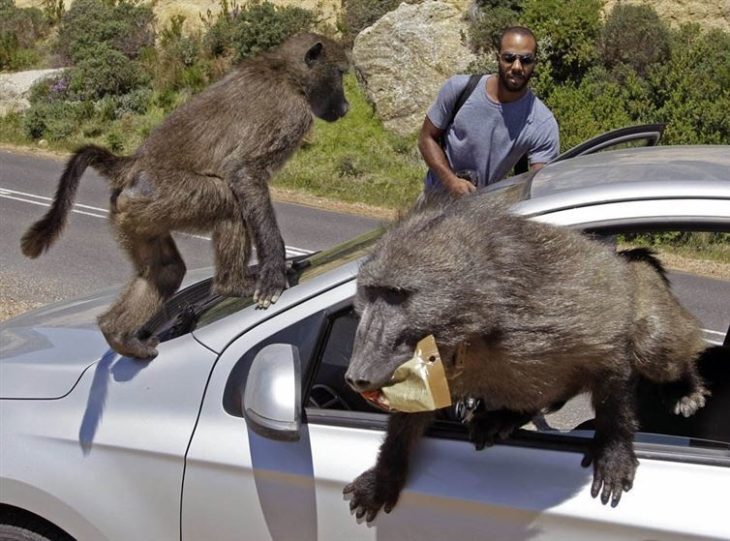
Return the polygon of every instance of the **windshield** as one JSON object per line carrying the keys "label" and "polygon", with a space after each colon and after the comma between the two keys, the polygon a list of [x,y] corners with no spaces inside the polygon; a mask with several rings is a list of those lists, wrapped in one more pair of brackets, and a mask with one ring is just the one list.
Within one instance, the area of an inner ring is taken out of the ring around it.
{"label": "windshield", "polygon": [[[356,260],[368,254],[376,242],[384,233],[385,228],[381,227],[368,232],[331,248],[291,262],[287,277],[291,287],[296,287],[300,282],[305,282],[352,261]],[[214,296],[207,301],[198,317],[195,328],[199,328],[241,310],[254,304],[252,297],[230,297]]]}

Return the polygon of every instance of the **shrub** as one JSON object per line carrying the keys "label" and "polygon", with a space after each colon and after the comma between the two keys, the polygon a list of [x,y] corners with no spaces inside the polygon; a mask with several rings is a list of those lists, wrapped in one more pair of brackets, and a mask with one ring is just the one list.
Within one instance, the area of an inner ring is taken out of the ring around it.
{"label": "shrub", "polygon": [[86,100],[92,100],[99,99],[106,95],[121,95],[126,94],[148,83],[150,78],[142,69],[139,63],[131,60],[118,50],[113,49],[105,44],[100,44],[94,47],[92,54],[80,61],[76,67],[71,70],[70,91],[75,99]]}
{"label": "shrub", "polygon": [[139,4],[133,0],[75,0],[68,11],[64,14],[60,22],[56,50],[64,59],[72,63],[77,63],[93,55],[101,44],[120,52],[130,59],[136,58],[144,48],[153,46],[155,37],[154,28],[154,15],[150,6]]}
{"label": "shrub", "polygon": [[490,55],[499,48],[499,37],[504,29],[518,24],[522,9],[522,0],[507,1],[493,0],[479,1],[479,7],[471,18],[469,26],[469,39],[474,51]]}
{"label": "shrub", "polygon": [[658,119],[668,124],[662,141],[667,144],[730,144],[730,122],[727,115],[730,110],[730,33],[714,30],[702,32],[697,25],[687,25],[672,33],[671,60],[658,65],[651,70],[649,78],[652,90],[652,96],[656,104]]}
{"label": "shrub", "polygon": [[629,66],[641,76],[645,76],[651,66],[668,60],[670,56],[670,40],[668,27],[659,17],[654,8],[648,5],[632,5],[619,3],[613,8],[606,21],[601,36],[599,48],[603,64],[610,69],[623,65]]}
{"label": "shrub", "polygon": [[[396,9],[403,0],[343,0],[341,16],[339,23],[340,30],[348,43],[353,43],[355,37],[364,29],[370,26],[387,13]],[[418,3],[420,2],[406,0],[406,3]]]}
{"label": "shrub", "polygon": [[144,62],[150,72],[154,72],[154,86],[161,90],[180,90],[184,88],[189,88],[195,91],[202,90],[210,81],[206,64],[201,54],[201,39],[197,34],[191,35],[183,34],[182,27],[185,20],[185,16],[175,16],[161,32],[159,45],[156,51],[148,57],[145,55]]}
{"label": "shrub", "polygon": [[291,6],[277,6],[267,1],[251,0],[228,11],[228,2],[222,2],[222,10],[215,22],[211,24],[204,38],[210,54],[214,56],[232,55],[238,61],[278,45],[292,35],[299,32],[311,31],[318,22],[317,13],[303,8]]}
{"label": "shrub", "polygon": [[530,28],[535,34],[538,40],[541,61],[540,70],[545,72],[558,84],[571,81],[579,83],[584,74],[595,64],[598,55],[597,42],[601,27],[600,10],[602,4],[601,0],[524,0],[521,23]]}
{"label": "shrub", "polygon": [[17,70],[29,67],[39,62],[40,55],[36,49],[36,42],[47,34],[49,29],[41,10],[34,8],[17,8],[12,0],[1,0],[0,5],[0,70]]}
{"label": "shrub", "polygon": [[24,119],[24,129],[26,134],[30,139],[35,140],[42,138],[46,138],[51,141],[59,141],[66,138],[78,129],[87,112],[86,107],[78,102],[65,102],[61,101],[53,103],[42,103],[32,106],[26,113]]}

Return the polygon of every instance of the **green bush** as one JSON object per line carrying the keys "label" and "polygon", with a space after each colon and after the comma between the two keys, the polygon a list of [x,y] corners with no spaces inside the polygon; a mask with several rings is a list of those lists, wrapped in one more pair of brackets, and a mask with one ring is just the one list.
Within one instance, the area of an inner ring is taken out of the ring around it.
{"label": "green bush", "polygon": [[469,41],[476,52],[492,56],[495,51],[499,49],[499,38],[504,29],[518,24],[522,10],[522,0],[503,1],[499,0],[488,0],[481,3],[475,15],[470,21],[469,28]]}
{"label": "green bush", "polygon": [[603,64],[610,69],[623,65],[629,66],[641,76],[645,76],[651,66],[667,61],[670,56],[670,43],[669,28],[660,18],[652,6],[646,5],[632,5],[619,3],[612,10],[606,20],[600,39],[600,51]]}
{"label": "green bush", "polygon": [[202,50],[201,39],[198,34],[184,35],[182,29],[185,20],[185,16],[175,16],[161,32],[158,47],[148,58],[146,54],[143,61],[147,68],[153,75],[155,88],[162,90],[171,90],[175,91],[189,88],[197,92],[207,86],[211,79],[208,72],[207,62],[202,56]]}
{"label": "green bush", "polygon": [[37,42],[48,34],[49,28],[42,11],[36,8],[17,8],[12,0],[1,0],[0,5],[0,70],[18,70],[28,68],[40,62],[41,55],[36,49]]}
{"label": "green bush", "polygon": [[139,4],[133,0],[75,0],[68,11],[61,18],[56,46],[56,51],[68,62],[77,63],[94,55],[101,44],[120,52],[130,59],[136,58],[144,48],[154,46],[155,35],[154,30],[154,15],[150,6]]}
{"label": "green bush", "polygon": [[672,33],[671,60],[654,67],[649,77],[657,110],[657,118],[668,124],[663,140],[664,144],[730,144],[730,56],[730,33],[714,30],[703,33],[697,25],[687,25]]}
{"label": "green bush", "polygon": [[106,44],[97,44],[93,49],[93,53],[89,55],[78,63],[76,67],[70,70],[70,93],[75,99],[84,100],[96,100],[108,95],[124,95],[149,83],[149,76],[143,70],[140,64],[127,58],[123,53],[110,47]]}
{"label": "green bush", "polygon": [[292,35],[300,32],[311,31],[319,21],[316,12],[293,6],[277,6],[267,1],[251,0],[227,12],[227,3],[223,2],[223,8],[217,20],[209,27],[204,39],[211,56],[233,55],[236,62],[278,45]]}
{"label": "green bush", "polygon": [[80,124],[88,114],[88,108],[80,102],[68,102],[61,101],[53,103],[41,103],[33,106],[26,112],[23,123],[26,135],[33,140],[45,138],[51,141],[62,141],[79,129]]}
{"label": "green bush", "polygon": [[[404,0],[342,0],[342,12],[338,26],[344,37],[347,42],[352,43],[359,32],[373,24],[385,14],[396,9]],[[408,4],[421,3],[417,0],[405,0]]]}
{"label": "green bush", "polygon": [[600,10],[602,5],[601,0],[524,0],[521,23],[531,29],[537,37],[540,51],[540,62],[537,67],[543,77],[539,81],[544,82],[546,77],[551,77],[553,83],[580,82],[583,76],[595,63],[598,57],[597,42],[601,28]]}

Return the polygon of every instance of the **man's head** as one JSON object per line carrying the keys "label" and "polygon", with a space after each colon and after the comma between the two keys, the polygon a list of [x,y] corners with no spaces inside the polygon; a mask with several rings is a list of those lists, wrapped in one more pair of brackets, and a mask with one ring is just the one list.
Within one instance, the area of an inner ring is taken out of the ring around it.
{"label": "man's head", "polygon": [[528,28],[516,26],[505,29],[500,37],[497,58],[500,84],[511,92],[518,92],[525,89],[533,73],[537,57],[537,42],[535,36]]}

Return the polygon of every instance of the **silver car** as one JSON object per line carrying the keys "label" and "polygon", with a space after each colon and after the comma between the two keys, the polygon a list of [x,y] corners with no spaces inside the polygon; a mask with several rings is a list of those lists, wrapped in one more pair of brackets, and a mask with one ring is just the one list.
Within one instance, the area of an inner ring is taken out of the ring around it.
{"label": "silver car", "polygon": [[[510,441],[477,452],[452,412],[445,412],[417,447],[407,485],[393,513],[379,515],[372,525],[355,520],[341,491],[345,485],[374,464],[388,418],[346,387],[344,379],[358,318],[351,308],[358,266],[381,232],[375,231],[326,251],[290,261],[291,288],[269,310],[257,310],[249,298],[220,298],[210,294],[210,279],[197,280],[173,297],[145,331],[160,335],[159,356],[151,363],[120,357],[108,348],[94,321],[116,293],[112,292],[44,308],[3,323],[0,338],[0,539],[158,540],[475,540],[651,540],[730,539],[727,488],[730,484],[730,358],[721,336],[712,335],[713,353],[702,368],[715,393],[695,420],[665,414],[652,387],[642,387],[642,429],[634,443],[640,463],[634,487],[613,510],[590,497],[591,471],[579,465],[592,434],[590,415],[558,430],[550,419],[519,431]],[[513,194],[517,214],[603,236],[620,232],[698,230],[730,233],[730,146],[649,147],[598,152],[559,160],[540,170],[503,181],[475,197],[488,197],[493,189]]]}

